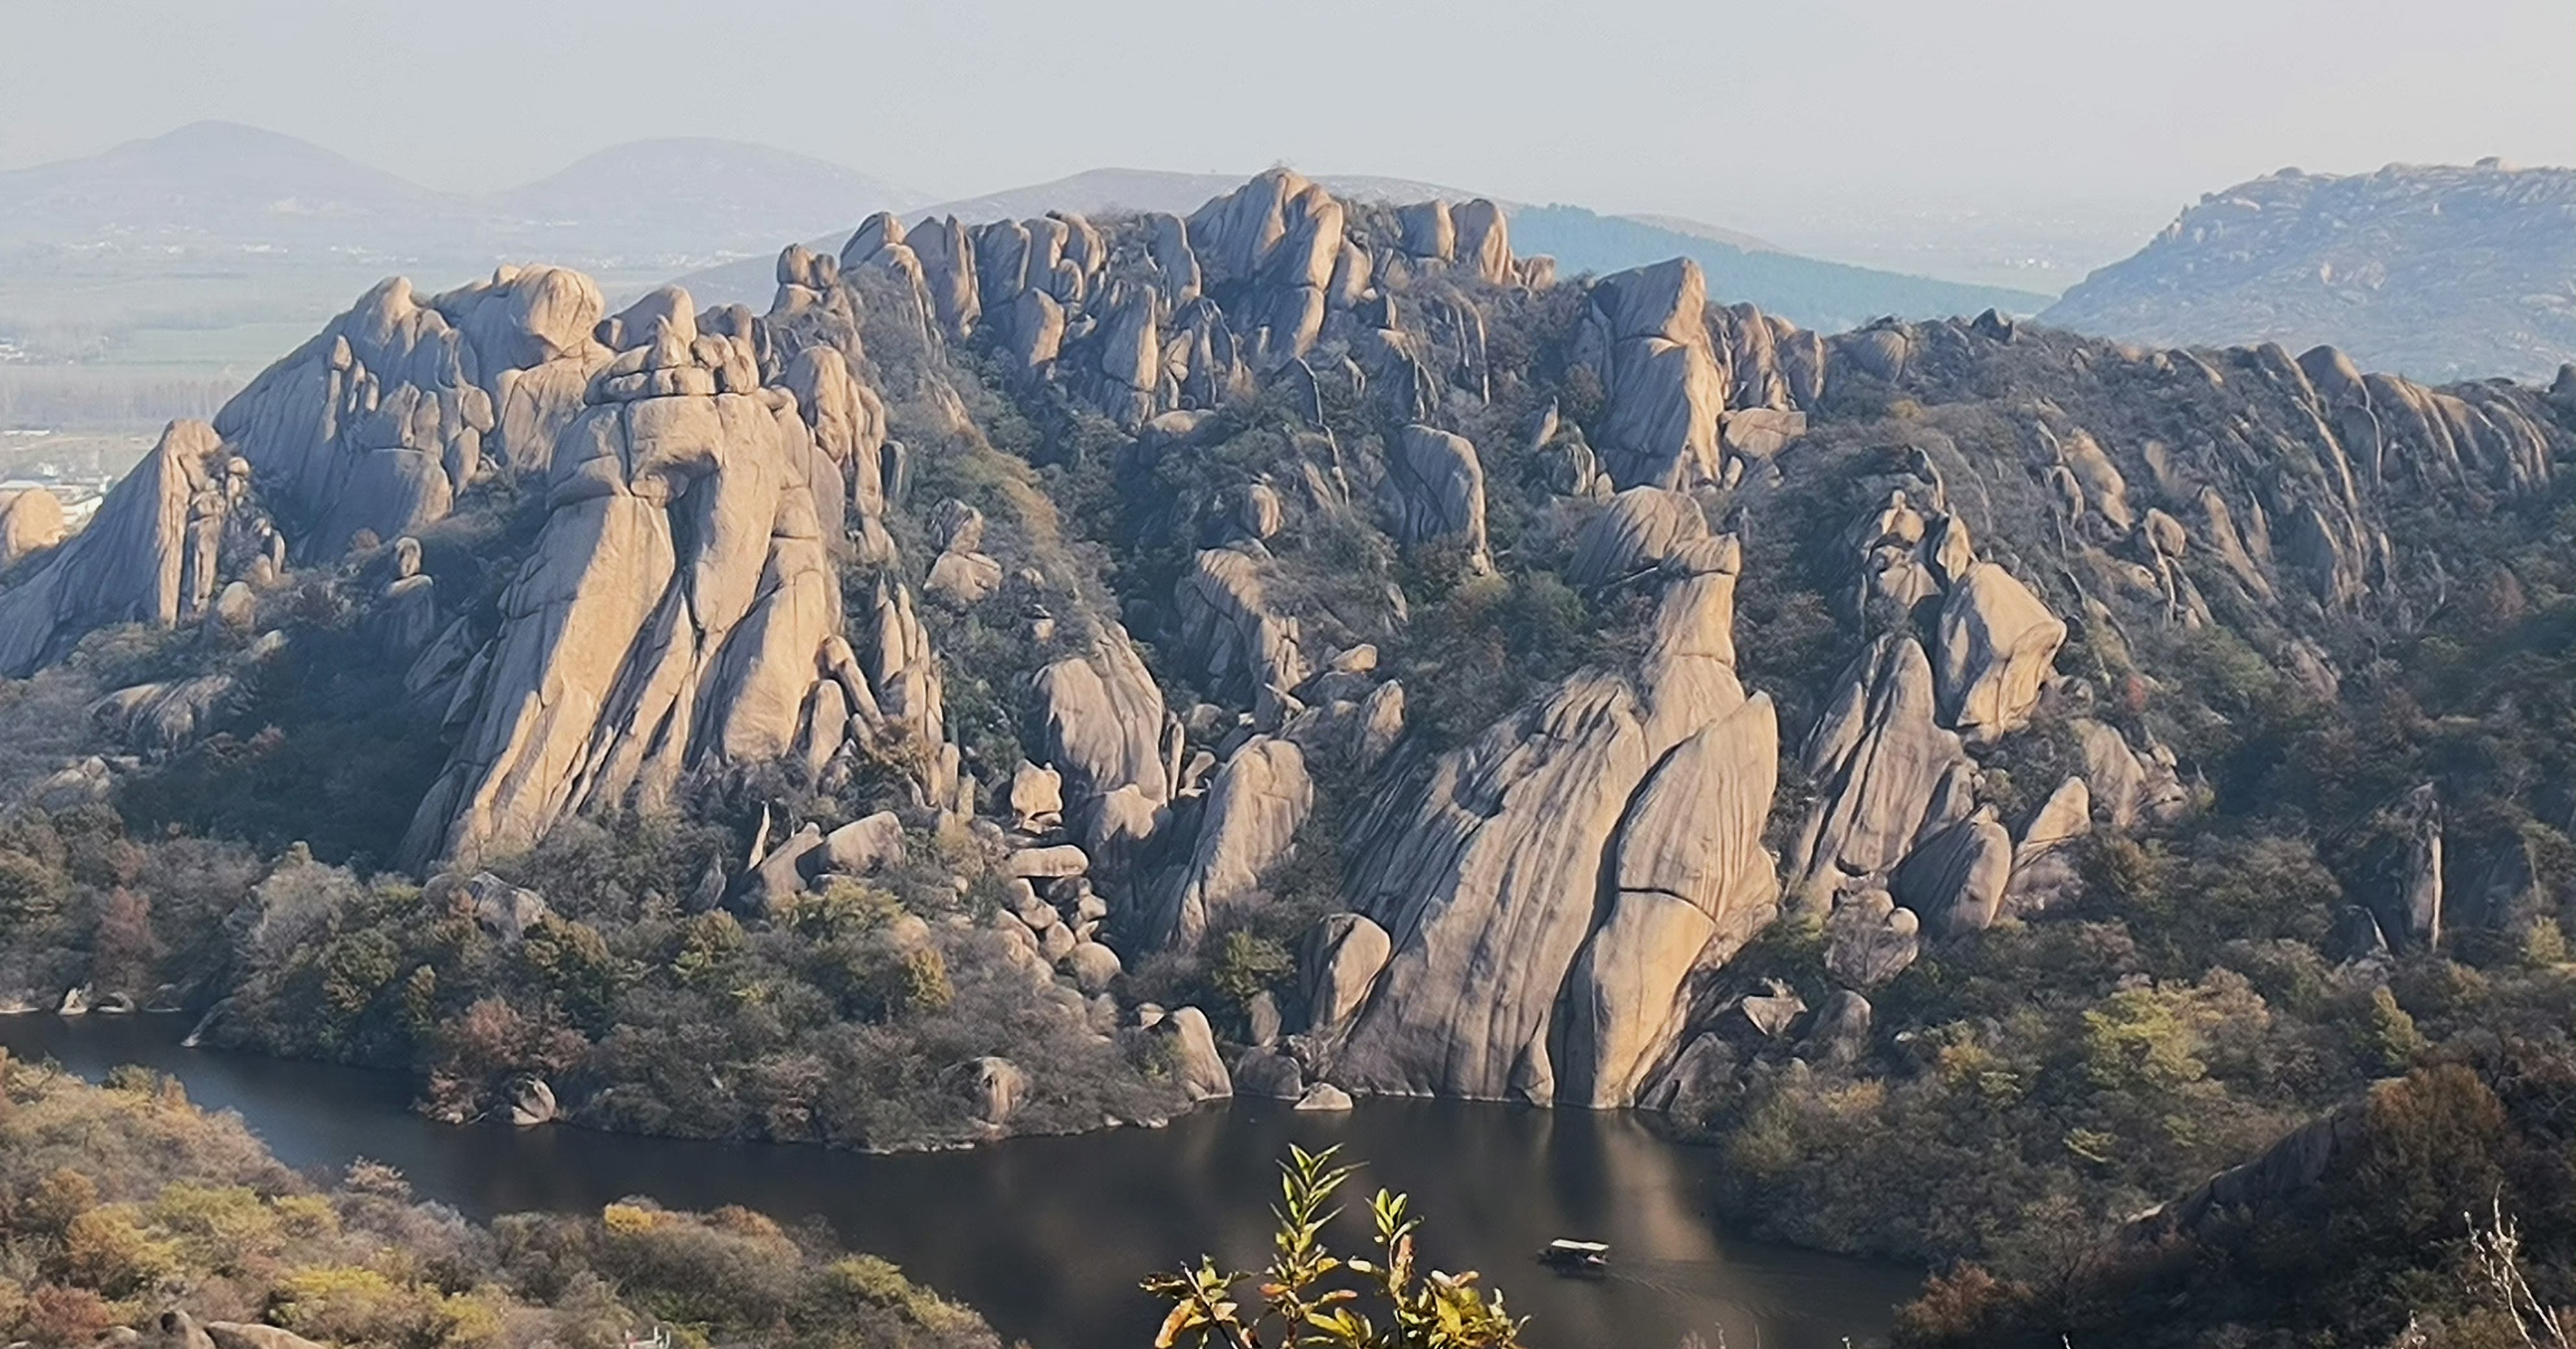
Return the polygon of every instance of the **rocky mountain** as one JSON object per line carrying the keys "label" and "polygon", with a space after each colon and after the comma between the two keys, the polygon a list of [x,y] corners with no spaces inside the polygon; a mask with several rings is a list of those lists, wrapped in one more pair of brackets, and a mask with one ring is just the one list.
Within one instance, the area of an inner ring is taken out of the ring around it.
{"label": "rocky mountain", "polygon": [[1732,1150],[1748,1222],[1841,1249],[2046,1264],[2028,1232],[2085,1232],[2234,1163],[2418,1053],[2553,1005],[2576,866],[2575,602],[2576,376],[2433,386],[2363,369],[2334,347],[2147,350],[1986,315],[1819,333],[1721,295],[1692,257],[1570,279],[1490,200],[1369,203],[1277,169],[1180,212],[865,219],[835,252],[788,246],[760,312],[665,287],[616,312],[579,272],[525,267],[437,295],[385,281],[203,423],[177,423],[77,536],[30,546],[0,581],[0,740],[20,803],[0,830],[1,989],[188,1006],[220,1043],[410,1067],[437,1113],[560,1115],[606,1128],[899,1146],[1158,1119],[1208,1096],[1258,1092],[1326,1110],[1371,1093],[1653,1109]]}
{"label": "rocky mountain", "polygon": [[2576,169],[2515,169],[2489,159],[2471,167],[2395,165],[2361,175],[2319,175],[2288,169],[2203,197],[2135,256],[2094,273],[2041,315],[2044,321],[2087,332],[2158,344],[2330,343],[2367,365],[2436,380],[2482,377],[2544,378],[2576,354]]}
{"label": "rocky mountain", "polygon": [[[1852,327],[1887,314],[1918,317],[1972,313],[1992,306],[2008,313],[2035,313],[2050,302],[2047,295],[1999,287],[1969,285],[1846,265],[1793,254],[1740,232],[1675,217],[1605,216],[1578,206],[1500,203],[1501,208],[1529,250],[1552,255],[1564,271],[1606,274],[1671,257],[1692,257],[1724,293],[1818,328]],[[1234,182],[1221,175],[1111,169],[1089,171],[1056,181],[926,208],[926,215],[976,220],[1037,216],[1059,211],[1088,215],[1139,212],[1187,213]],[[1382,205],[1439,198],[1465,200],[1474,194],[1410,180],[1363,176],[1334,176],[1317,179],[1341,200]],[[705,269],[679,278],[694,295],[727,302],[761,303],[772,283],[764,265],[747,261]],[[808,246],[829,249],[833,241],[817,238]]]}

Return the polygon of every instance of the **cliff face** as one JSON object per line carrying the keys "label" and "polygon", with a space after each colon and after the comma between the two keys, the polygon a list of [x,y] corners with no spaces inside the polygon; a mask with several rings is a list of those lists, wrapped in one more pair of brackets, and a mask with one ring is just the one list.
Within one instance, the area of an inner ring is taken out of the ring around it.
{"label": "cliff face", "polygon": [[2094,273],[2041,315],[2042,322],[2111,337],[2167,345],[2332,344],[2365,366],[2439,381],[2497,375],[2545,379],[2576,350],[2576,169],[2510,169],[2488,161],[2473,167],[2392,165],[2372,174],[2341,176],[2284,171],[2204,197],[2137,254]]}
{"label": "cliff face", "polygon": [[[23,674],[112,623],[182,625],[240,582],[239,622],[299,622],[256,597],[299,584],[367,613],[442,764],[412,811],[401,864],[431,874],[519,854],[576,817],[690,819],[740,834],[694,900],[785,923],[801,897],[892,864],[906,824],[946,840],[961,891],[978,875],[1010,948],[1081,1008],[1269,942],[1304,962],[1253,970],[1222,1024],[1275,1082],[1606,1107],[1704,1096],[1745,1037],[1776,1058],[1803,1037],[1869,1035],[1867,995],[1931,949],[2046,912],[2083,886],[2070,852],[2090,830],[2189,830],[2212,803],[2205,775],[2140,708],[2187,677],[2162,661],[2193,633],[2220,634],[2329,704],[2375,640],[2441,607],[2464,564],[2439,539],[2542,517],[2569,473],[2575,386],[2429,385],[2362,370],[2335,348],[2149,352],[1986,317],[1819,335],[1715,298],[1690,260],[1570,281],[1519,255],[1489,203],[1355,206],[1281,169],[1183,216],[864,222],[836,257],[788,248],[764,315],[663,290],[612,316],[583,277],[536,267],[426,300],[388,281],[203,426],[178,425],[86,531],[28,564],[0,596],[0,666]],[[2400,885],[2350,897],[2359,919],[2396,944],[2441,940],[2443,815],[2433,792],[2407,817],[2420,843]],[[1783,916],[1808,935],[1817,1007],[1734,975],[1737,955]],[[1145,1013],[1205,1096],[1230,1085],[1205,1020]],[[172,755],[222,722],[213,704],[157,746]],[[2334,183],[2266,179],[2303,204],[2338,199]]]}

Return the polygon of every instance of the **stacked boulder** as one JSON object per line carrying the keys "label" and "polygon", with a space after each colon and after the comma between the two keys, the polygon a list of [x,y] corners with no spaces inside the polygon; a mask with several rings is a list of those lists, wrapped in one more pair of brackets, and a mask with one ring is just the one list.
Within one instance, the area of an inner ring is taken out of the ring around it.
{"label": "stacked boulder", "polygon": [[[1397,227],[1373,232],[1362,213],[1291,170],[1275,168],[1186,217],[1152,213],[1100,223],[1070,212],[974,225],[928,218],[907,228],[888,214],[873,217],[853,233],[836,263],[841,280],[888,277],[907,327],[948,340],[986,342],[1024,380],[1058,382],[1077,399],[1131,432],[1172,411],[1219,407],[1263,377],[1291,371],[1335,344],[1358,351],[1371,333],[1395,329],[1383,304],[1385,286],[1433,281],[1519,287],[1552,283],[1548,260],[1514,258],[1503,213],[1491,201],[1422,203],[1393,213]],[[1435,308],[1453,320],[1448,346],[1481,346],[1482,324],[1472,309]]]}
{"label": "stacked boulder", "polygon": [[[1836,929],[1864,947],[1890,949],[1889,902],[1911,912],[1927,934],[1941,936],[1983,929],[1997,917],[2011,881],[2017,844],[1993,807],[1980,799],[1980,771],[1968,752],[2024,727],[2036,709],[2068,630],[2028,586],[1997,562],[1978,558],[1965,521],[1945,510],[1919,511],[1899,489],[1854,528],[1860,595],[1935,612],[1931,652],[1909,631],[1883,632],[1845,674],[1806,743],[1804,760],[1817,790],[1790,860],[1799,903],[1813,913],[1835,912]],[[1876,967],[1882,957],[1858,952],[1845,957],[1859,967]]]}

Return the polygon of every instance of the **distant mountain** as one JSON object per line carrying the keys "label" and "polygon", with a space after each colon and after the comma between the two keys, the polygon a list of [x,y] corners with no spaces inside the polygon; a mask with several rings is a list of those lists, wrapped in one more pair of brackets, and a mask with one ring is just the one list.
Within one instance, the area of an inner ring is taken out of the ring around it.
{"label": "distant mountain", "polygon": [[771,255],[782,241],[846,225],[878,209],[913,205],[922,196],[839,165],[758,145],[701,139],[639,141],[602,150],[532,184],[489,194],[437,192],[295,137],[226,122],[202,122],[86,157],[0,173],[0,337],[41,361],[66,360],[221,365],[244,347],[267,352],[273,332],[247,342],[233,330],[272,322],[307,330],[382,276],[401,271],[429,288],[459,284],[504,262],[551,261],[590,269],[615,291],[641,290],[676,272],[747,254]]}
{"label": "distant mountain", "polygon": [[843,226],[880,210],[902,210],[921,203],[922,195],[831,162],[755,144],[698,138],[635,141],[597,152],[548,177],[491,198],[512,233],[525,233],[542,256],[550,250],[593,251],[608,244],[647,253],[772,252],[783,240]]}
{"label": "distant mountain", "polygon": [[1913,319],[1973,315],[1991,307],[2017,316],[2035,313],[2050,302],[2047,295],[1998,287],[1962,284],[1826,261],[1782,252],[1760,240],[1692,222],[1600,215],[1576,206],[1519,207],[1509,213],[1515,250],[1555,256],[1560,274],[1607,273],[1677,256],[1693,257],[1706,272],[1710,298],[1727,303],[1747,302],[1809,328],[1832,332],[1853,328],[1885,315]]}
{"label": "distant mountain", "polygon": [[2511,169],[2489,159],[2471,167],[2392,165],[2367,175],[2312,175],[2290,169],[2205,196],[2134,256],[2096,272],[2041,315],[2045,322],[2095,334],[2167,345],[2279,342],[2295,351],[2323,342],[2342,348],[2361,364],[2434,379],[2497,375],[2540,379],[2576,356],[2576,168]]}
{"label": "distant mountain", "polygon": [[768,252],[784,240],[922,201],[921,195],[834,163],[755,144],[709,139],[645,140],[609,147],[526,186],[487,195],[437,192],[291,136],[225,122],[201,122],[92,156],[0,174],[0,244],[89,246],[102,240],[175,241],[219,249],[326,248],[337,254],[391,254],[435,268],[537,258],[596,266],[638,257],[669,265],[741,252]]}
{"label": "distant mountain", "polygon": [[[1712,295],[1727,302],[1749,301],[1810,328],[1842,330],[1884,315],[1936,317],[1975,313],[1990,307],[2017,314],[2032,314],[2050,302],[2045,294],[1994,287],[1965,285],[1799,257],[1755,236],[1684,218],[1603,216],[1579,207],[1505,204],[1516,252],[1552,254],[1563,273],[1613,271],[1678,256],[1694,257],[1707,272]],[[971,223],[1035,217],[1055,210],[1098,216],[1149,211],[1186,215],[1241,183],[1225,175],[1108,168],[903,212],[908,220],[952,216]],[[774,265],[762,257],[705,269],[680,278],[700,302],[766,304],[774,287]],[[1339,198],[1364,201],[1465,200],[1480,194],[1468,190],[1401,178],[1329,175],[1316,178]],[[847,228],[806,241],[819,250],[836,251],[849,232]]]}
{"label": "distant mountain", "polygon": [[153,139],[129,142],[90,157],[0,173],[0,242],[90,242],[103,237],[154,240],[175,236],[204,240],[281,243],[329,237],[347,241],[437,234],[470,206],[468,200],[432,191],[297,138],[229,122],[194,123]]}

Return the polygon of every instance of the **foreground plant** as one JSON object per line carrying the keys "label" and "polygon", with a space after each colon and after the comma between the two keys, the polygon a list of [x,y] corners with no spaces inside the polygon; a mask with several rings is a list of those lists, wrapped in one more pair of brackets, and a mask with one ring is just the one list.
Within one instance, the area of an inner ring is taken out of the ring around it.
{"label": "foreground plant", "polygon": [[[1196,1267],[1148,1278],[1143,1287],[1174,1304],[1154,1344],[1161,1349],[1184,1343],[1233,1349],[1321,1345],[1327,1349],[1519,1349],[1522,1324],[1507,1315],[1500,1290],[1480,1289],[1476,1272],[1418,1271],[1413,1241],[1421,1220],[1407,1214],[1408,1198],[1380,1189],[1370,1201],[1377,1258],[1335,1255],[1324,1242],[1323,1230],[1341,1214],[1331,1201],[1355,1168],[1333,1165],[1338,1146],[1314,1154],[1293,1145],[1283,1170],[1272,1263],[1258,1273],[1225,1271],[1205,1256]],[[1257,1304],[1248,1304],[1237,1289],[1253,1283]]]}

